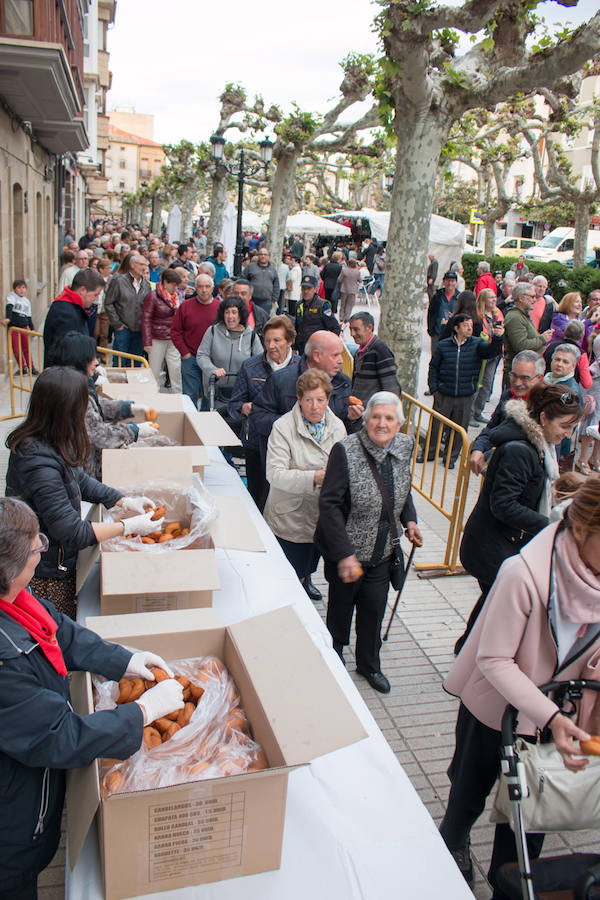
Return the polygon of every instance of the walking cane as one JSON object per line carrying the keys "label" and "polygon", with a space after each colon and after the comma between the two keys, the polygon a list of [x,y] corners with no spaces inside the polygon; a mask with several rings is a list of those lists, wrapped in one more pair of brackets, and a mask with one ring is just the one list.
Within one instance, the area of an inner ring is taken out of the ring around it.
{"label": "walking cane", "polygon": [[402,582],[398,591],[389,621],[385,633],[383,637],[383,641],[387,641],[392,622],[397,609],[397,608],[410,566],[417,548],[422,546],[422,542],[417,540],[413,540],[411,549],[407,563],[404,570]]}

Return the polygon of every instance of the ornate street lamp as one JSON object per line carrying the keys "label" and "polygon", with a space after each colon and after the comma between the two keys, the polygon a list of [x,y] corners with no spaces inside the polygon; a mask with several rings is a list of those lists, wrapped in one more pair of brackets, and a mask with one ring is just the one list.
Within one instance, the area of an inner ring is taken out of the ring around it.
{"label": "ornate street lamp", "polygon": [[210,138],[212,154],[217,170],[220,165],[238,180],[238,200],[236,238],[236,244],[234,260],[234,275],[238,277],[241,273],[243,256],[243,240],[242,223],[244,184],[246,178],[254,177],[263,169],[266,179],[266,173],[272,159],[274,143],[267,138],[259,143],[261,162],[248,165],[246,161],[244,148],[240,150],[239,159],[229,162],[225,162],[224,155],[226,139],[221,135],[214,134]]}
{"label": "ornate street lamp", "polygon": [[391,194],[393,189],[394,179],[394,173],[390,172],[386,172],[384,176],[384,183],[386,192]]}

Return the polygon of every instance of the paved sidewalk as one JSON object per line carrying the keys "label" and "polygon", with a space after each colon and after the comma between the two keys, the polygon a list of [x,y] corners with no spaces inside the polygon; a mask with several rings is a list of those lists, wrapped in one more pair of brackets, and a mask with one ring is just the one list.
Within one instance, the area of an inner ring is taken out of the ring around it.
{"label": "paved sidewalk", "polygon": [[[353,670],[352,653],[346,650],[348,667],[367,705],[434,820],[438,823],[442,817],[449,787],[446,771],[454,748],[454,728],[458,703],[443,691],[442,681],[453,659],[452,649],[479,594],[477,582],[467,575],[421,579],[411,569],[389,638],[382,651],[382,668],[393,686],[388,696],[377,694]],[[425,545],[414,558],[423,561],[442,560],[445,546],[446,522],[434,508],[415,494],[415,501]],[[491,852],[493,829],[485,813],[472,832],[472,850],[477,873],[474,894],[478,900],[489,900],[491,892],[485,878]],[[40,880],[39,900],[58,900],[64,896],[64,848],[63,844]],[[597,832],[579,832],[565,837],[557,835],[547,838],[545,852],[600,851]],[[5,437],[19,420],[0,422],[0,479],[3,487],[8,454],[4,446]],[[0,415],[8,412],[8,396],[4,379],[0,379]],[[467,516],[476,499],[480,483],[474,478],[470,485]],[[321,567],[313,580],[326,598],[327,589]],[[423,898],[427,898],[427,873],[423,872]],[[325,617],[325,602],[315,604],[321,615]],[[386,625],[395,596],[390,593]],[[455,484],[456,472],[448,472],[448,478]],[[493,410],[499,389],[486,412]],[[422,372],[426,371],[427,356],[423,358]],[[422,375],[419,396],[423,395],[424,384]],[[469,438],[475,437],[476,429],[470,429]]]}

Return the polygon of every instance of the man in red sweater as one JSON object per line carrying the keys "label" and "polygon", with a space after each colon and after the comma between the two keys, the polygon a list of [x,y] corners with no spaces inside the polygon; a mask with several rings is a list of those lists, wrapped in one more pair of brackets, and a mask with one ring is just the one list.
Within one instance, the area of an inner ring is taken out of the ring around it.
{"label": "man in red sweater", "polygon": [[490,272],[490,265],[487,261],[483,261],[478,264],[477,271],[478,277],[475,286],[475,295],[477,297],[482,289],[487,288],[492,289],[497,296],[497,285],[495,279]]}
{"label": "man in red sweater", "polygon": [[214,322],[220,301],[212,297],[213,279],[205,274],[199,274],[195,281],[196,295],[184,300],[175,313],[171,327],[171,339],[181,356],[182,392],[190,397],[196,408],[201,395],[201,410],[208,410],[208,403],[202,392],[202,373],[196,362],[196,353],[206,331]]}

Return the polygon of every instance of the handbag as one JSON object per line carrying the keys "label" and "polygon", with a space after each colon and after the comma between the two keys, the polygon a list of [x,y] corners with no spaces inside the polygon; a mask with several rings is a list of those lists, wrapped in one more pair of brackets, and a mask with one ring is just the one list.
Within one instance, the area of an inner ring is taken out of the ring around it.
{"label": "handbag", "polygon": [[[563,761],[553,742],[541,744],[532,744],[519,738],[516,743],[519,760],[523,763],[529,796],[520,801],[524,826],[527,832],[538,833],[597,828],[600,823],[600,756],[590,756],[586,768],[575,773],[565,768]],[[490,817],[492,822],[508,822],[514,830],[511,802],[509,798],[506,780],[500,777]]]}
{"label": "handbag", "polygon": [[365,455],[375,481],[382,497],[390,527],[392,554],[389,577],[391,585],[395,591],[399,591],[402,587],[405,575],[403,554],[401,549],[400,540],[391,502],[389,495],[380,473],[377,468],[374,461],[361,442],[361,446]]}

